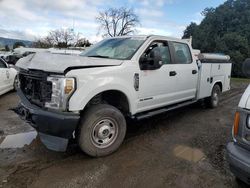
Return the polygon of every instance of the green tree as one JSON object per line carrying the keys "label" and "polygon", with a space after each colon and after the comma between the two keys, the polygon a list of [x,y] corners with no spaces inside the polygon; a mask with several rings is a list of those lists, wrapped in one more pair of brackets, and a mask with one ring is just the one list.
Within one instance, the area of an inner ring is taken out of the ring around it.
{"label": "green tree", "polygon": [[13,48],[14,49],[22,46],[25,47],[25,44],[23,42],[19,41],[18,41],[14,43]]}
{"label": "green tree", "polygon": [[250,0],[228,0],[223,4],[215,8],[208,8],[203,11],[202,14],[204,18],[200,24],[196,26],[192,23],[185,29],[183,37],[193,35],[193,47],[199,49],[203,52],[215,52],[224,53],[230,55],[233,62],[234,62],[233,71],[233,75],[241,76],[241,65],[244,60],[250,56],[250,16]]}
{"label": "green tree", "polygon": [[194,35],[195,35],[195,32],[197,28],[198,27],[196,23],[192,22],[191,23],[189,26],[188,25],[184,32],[184,34],[182,38],[185,39],[189,38]]}

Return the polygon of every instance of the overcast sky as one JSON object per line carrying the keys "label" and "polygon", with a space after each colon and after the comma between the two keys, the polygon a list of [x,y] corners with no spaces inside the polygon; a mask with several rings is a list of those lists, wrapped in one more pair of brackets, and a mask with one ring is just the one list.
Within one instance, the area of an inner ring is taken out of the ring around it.
{"label": "overcast sky", "polygon": [[110,7],[116,7],[125,6],[129,8],[133,8],[138,15],[141,22],[141,26],[137,28],[139,34],[157,34],[177,37],[181,37],[185,28],[191,21],[199,23],[202,19],[200,12],[207,7],[215,7],[226,1],[224,0],[143,0],[90,0],[11,0],[0,0],[0,37],[34,40],[37,38],[45,36],[48,32],[50,30],[62,28],[70,28],[74,27],[75,31],[80,33],[92,42],[99,41],[102,37],[97,35],[98,27],[95,21],[95,18],[100,10]]}

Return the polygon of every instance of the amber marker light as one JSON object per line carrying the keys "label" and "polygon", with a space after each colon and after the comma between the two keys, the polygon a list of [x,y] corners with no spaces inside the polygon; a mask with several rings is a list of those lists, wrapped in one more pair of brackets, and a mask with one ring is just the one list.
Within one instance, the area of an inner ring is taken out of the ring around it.
{"label": "amber marker light", "polygon": [[240,113],[238,112],[235,113],[234,123],[233,134],[235,138],[238,134],[239,129],[240,117]]}
{"label": "amber marker light", "polygon": [[67,79],[65,80],[66,84],[65,82],[65,86],[64,90],[65,94],[69,94],[73,92],[74,90],[75,85],[74,84],[74,80],[72,77],[71,79]]}

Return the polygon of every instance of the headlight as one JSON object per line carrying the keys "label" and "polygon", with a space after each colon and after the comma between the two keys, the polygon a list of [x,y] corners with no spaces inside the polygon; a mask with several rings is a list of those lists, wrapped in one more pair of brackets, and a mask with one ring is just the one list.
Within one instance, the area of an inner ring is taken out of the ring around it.
{"label": "headlight", "polygon": [[45,107],[53,109],[61,110],[63,111],[67,109],[68,100],[75,90],[76,88],[75,80],[74,78],[56,77],[48,77],[47,80],[48,81],[52,83],[52,90],[51,101],[45,103]]}

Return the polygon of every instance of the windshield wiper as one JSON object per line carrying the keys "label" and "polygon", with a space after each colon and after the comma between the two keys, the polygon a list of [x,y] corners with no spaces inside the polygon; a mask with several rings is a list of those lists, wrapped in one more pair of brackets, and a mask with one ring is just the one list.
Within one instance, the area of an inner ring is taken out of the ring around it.
{"label": "windshield wiper", "polygon": [[109,56],[105,56],[97,55],[91,55],[86,57],[90,57],[103,58],[111,58]]}

